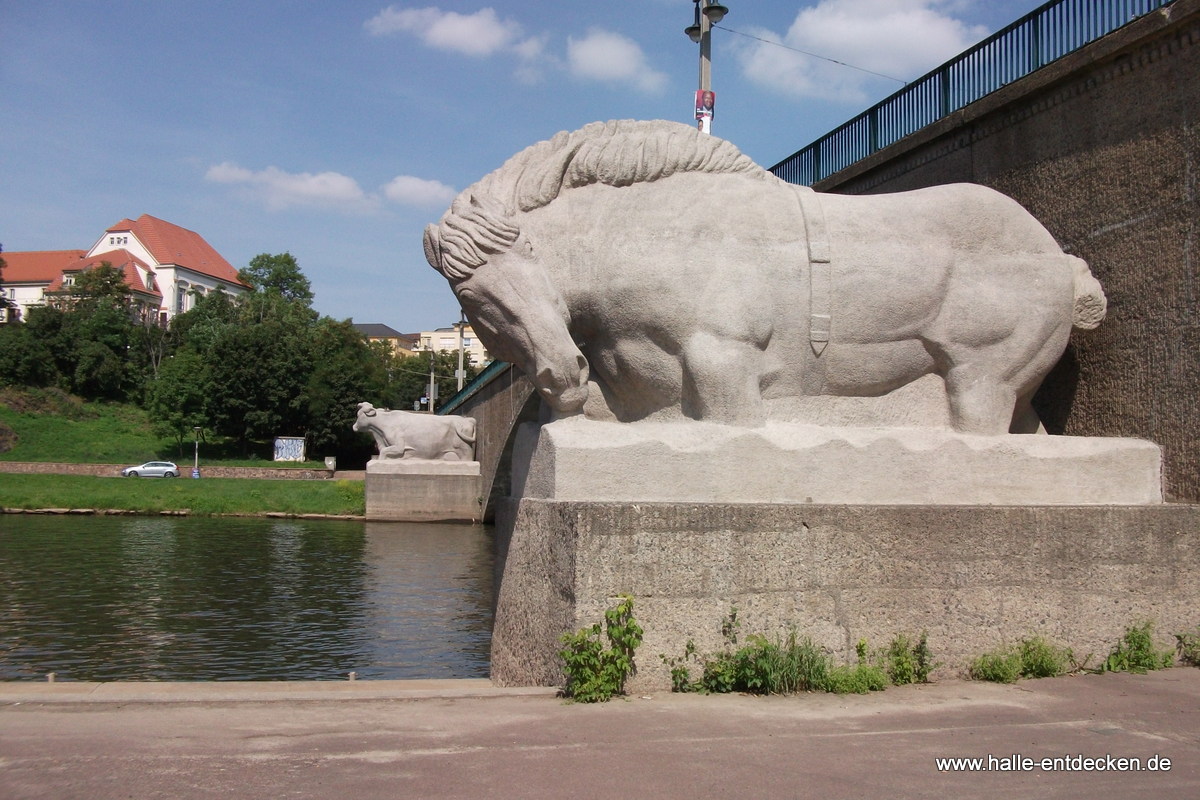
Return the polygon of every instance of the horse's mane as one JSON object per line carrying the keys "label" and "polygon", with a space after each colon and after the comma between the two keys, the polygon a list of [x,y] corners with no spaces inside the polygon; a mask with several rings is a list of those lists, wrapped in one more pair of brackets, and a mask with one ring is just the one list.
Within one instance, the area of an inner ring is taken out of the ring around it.
{"label": "horse's mane", "polygon": [[521,233],[514,216],[548,205],[565,190],[595,184],[619,187],[658,180],[680,173],[736,174],[769,181],[778,180],[727,141],[701,133],[691,126],[665,121],[624,120],[593,123],[572,132],[562,132],[511,157],[505,164],[459,194],[438,225],[427,227],[425,237],[426,257],[433,266],[451,280],[462,280],[486,261],[487,255],[506,251]]}
{"label": "horse's mane", "polygon": [[617,187],[658,180],[677,173],[692,172],[723,174],[744,174],[771,178],[770,174],[742,153],[731,142],[700,133],[695,127],[666,121],[619,120],[593,123],[572,132],[561,132],[549,140],[532,145],[508,160],[504,165],[461,193],[459,198],[490,197],[502,203],[508,213],[533,210],[548,205],[564,190],[598,183]]}

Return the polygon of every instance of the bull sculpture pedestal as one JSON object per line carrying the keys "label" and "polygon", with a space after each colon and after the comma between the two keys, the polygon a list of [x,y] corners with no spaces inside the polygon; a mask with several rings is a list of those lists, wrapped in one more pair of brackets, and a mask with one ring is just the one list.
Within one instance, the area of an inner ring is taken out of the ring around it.
{"label": "bull sculpture pedestal", "polygon": [[480,490],[481,480],[480,463],[475,461],[437,461],[406,459],[376,459],[368,462],[366,478],[366,516],[368,520],[420,522],[429,521],[479,522],[482,517]]}
{"label": "bull sculpture pedestal", "polygon": [[451,415],[440,416],[377,408],[367,402],[361,402],[353,429],[373,435],[380,455],[367,463],[365,487],[367,519],[382,521],[454,521],[477,522],[482,521],[481,480],[480,464],[474,460],[475,419]]}

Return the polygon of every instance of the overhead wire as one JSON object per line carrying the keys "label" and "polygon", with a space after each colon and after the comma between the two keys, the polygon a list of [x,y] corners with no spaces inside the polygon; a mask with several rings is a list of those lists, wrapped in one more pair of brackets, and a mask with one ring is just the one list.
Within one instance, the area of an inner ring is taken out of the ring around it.
{"label": "overhead wire", "polygon": [[824,56],[750,34],[745,33],[719,24],[714,24],[713,27],[761,42],[832,63],[899,83],[907,87],[908,82],[898,78]]}

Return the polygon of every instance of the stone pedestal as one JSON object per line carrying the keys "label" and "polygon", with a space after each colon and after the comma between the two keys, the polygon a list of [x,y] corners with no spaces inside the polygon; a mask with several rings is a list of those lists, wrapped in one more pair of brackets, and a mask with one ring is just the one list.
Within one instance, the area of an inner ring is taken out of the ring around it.
{"label": "stone pedestal", "polygon": [[575,417],[540,426],[528,422],[519,430],[514,453],[513,496],[576,501],[622,501],[764,503],[846,503],[880,505],[1093,505],[1161,503],[1161,451],[1154,443],[1131,438],[1095,438],[1037,435],[968,436],[941,429],[824,427],[773,422],[762,428],[742,428],[706,423],[606,423]]}
{"label": "stone pedestal", "polygon": [[736,605],[742,632],[784,637],[791,627],[831,651],[841,661],[852,664],[860,637],[879,648],[900,632],[915,636],[925,630],[942,678],[962,675],[973,658],[1002,644],[1039,634],[1098,665],[1130,624],[1153,620],[1160,648],[1173,645],[1173,633],[1196,630],[1200,614],[1200,506],[890,506],[791,504],[599,503],[526,499],[501,502],[496,526],[501,577],[492,643],[491,678],[501,685],[562,685],[559,634],[598,622],[619,593],[635,597],[634,615],[645,630],[633,691],[669,690],[671,678],[659,655],[681,656],[688,639],[703,653],[721,649],[720,622]]}
{"label": "stone pedestal", "polygon": [[368,520],[391,521],[454,521],[477,522],[482,519],[480,466],[478,462],[441,461],[398,459],[375,459],[367,463],[365,480],[366,516]]}
{"label": "stone pedestal", "polygon": [[1098,663],[1130,624],[1154,620],[1163,646],[1200,623],[1200,506],[1163,505],[1158,490],[1158,448],[1147,442],[1038,436],[968,437],[925,431],[742,430],[690,424],[661,429],[568,420],[523,430],[514,457],[515,496],[500,504],[497,519],[499,589],[492,650],[492,677],[503,685],[561,685],[560,634],[600,621],[617,594],[631,594],[645,635],[633,690],[669,688],[669,674],[659,655],[679,656],[690,639],[702,653],[721,649],[720,623],[736,605],[743,632],[783,636],[794,627],[849,663],[860,637],[878,648],[900,633],[927,636],[944,675],[961,674],[974,657],[1003,643],[1039,634]]}

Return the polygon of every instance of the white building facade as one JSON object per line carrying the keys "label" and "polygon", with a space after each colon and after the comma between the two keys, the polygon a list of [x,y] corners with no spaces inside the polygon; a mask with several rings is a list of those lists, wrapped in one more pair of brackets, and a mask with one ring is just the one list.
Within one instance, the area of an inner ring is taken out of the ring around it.
{"label": "white building facade", "polygon": [[237,270],[197,233],[146,214],[136,220],[124,219],[112,226],[87,250],[7,252],[0,255],[6,263],[1,278],[4,294],[15,307],[8,310],[5,321],[24,319],[30,308],[48,303],[48,294],[69,286],[80,271],[105,262],[122,271],[136,304],[144,310],[144,315],[164,325],[176,315],[191,309],[197,296],[220,290],[236,296],[251,290],[237,278]]}

